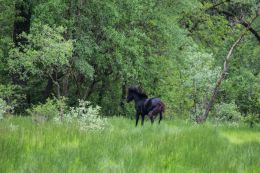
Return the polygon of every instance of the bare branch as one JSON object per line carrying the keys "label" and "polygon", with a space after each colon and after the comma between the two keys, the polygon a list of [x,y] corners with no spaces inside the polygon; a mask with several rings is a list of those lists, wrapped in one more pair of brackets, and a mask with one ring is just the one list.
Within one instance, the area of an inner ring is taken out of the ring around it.
{"label": "bare branch", "polygon": [[197,117],[196,119],[197,123],[200,123],[205,122],[211,109],[213,108],[217,94],[222,82],[225,78],[227,74],[228,70],[228,64],[231,59],[231,56],[235,48],[240,42],[247,32],[251,26],[251,25],[257,17],[257,14],[248,25],[245,31],[242,32],[238,38],[233,44],[229,50],[229,51],[225,59],[224,64],[223,70],[220,76],[215,85],[211,98],[209,102],[206,106],[206,107],[205,111],[203,115]]}
{"label": "bare branch", "polygon": [[[256,30],[254,29],[253,28],[251,25],[249,25],[247,21],[246,21],[242,18],[238,20],[235,15],[227,11],[221,10],[223,11],[219,11],[218,9],[218,12],[223,14],[228,17],[231,17],[235,20],[240,24],[247,28],[248,28],[249,31],[255,36],[259,43],[260,41],[260,36]],[[257,14],[256,17],[258,16]]]}

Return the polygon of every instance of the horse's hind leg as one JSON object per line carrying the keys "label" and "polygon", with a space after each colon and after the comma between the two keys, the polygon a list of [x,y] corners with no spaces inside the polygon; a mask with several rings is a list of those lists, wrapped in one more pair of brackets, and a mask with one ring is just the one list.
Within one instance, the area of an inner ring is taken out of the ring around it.
{"label": "horse's hind leg", "polygon": [[140,115],[143,116],[140,118],[142,118],[141,120],[141,124],[143,127],[145,115],[144,114]]}
{"label": "horse's hind leg", "polygon": [[151,122],[152,125],[154,123],[154,119],[152,115],[150,118]]}
{"label": "horse's hind leg", "polygon": [[151,124],[153,124],[154,120],[153,116],[153,112],[152,111],[148,113],[148,115],[151,121]]}
{"label": "horse's hind leg", "polygon": [[137,112],[136,114],[136,127],[138,124],[139,118],[139,114]]}
{"label": "horse's hind leg", "polygon": [[163,116],[162,112],[160,112],[159,123],[160,124],[161,119],[162,121]]}

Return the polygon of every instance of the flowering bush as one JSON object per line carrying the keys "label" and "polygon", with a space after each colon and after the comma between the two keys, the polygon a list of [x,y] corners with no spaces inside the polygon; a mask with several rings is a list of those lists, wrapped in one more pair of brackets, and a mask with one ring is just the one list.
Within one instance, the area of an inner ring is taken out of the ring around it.
{"label": "flowering bush", "polygon": [[79,125],[80,129],[84,130],[89,129],[103,129],[106,123],[106,119],[101,117],[100,116],[100,111],[101,107],[97,106],[93,107],[89,101],[79,100],[79,106],[77,107],[71,107],[67,114],[64,115],[64,121],[68,122],[68,123],[72,122],[76,122],[77,125]]}
{"label": "flowering bush", "polygon": [[215,107],[215,111],[216,119],[219,121],[228,121],[235,122],[240,120],[241,119],[241,115],[236,104],[233,102],[229,103],[221,103],[216,105]]}
{"label": "flowering bush", "polygon": [[5,102],[6,101],[0,98],[0,120],[3,119],[3,115],[8,112],[11,112],[12,108],[11,106],[7,105],[7,103]]}
{"label": "flowering bush", "polygon": [[192,119],[196,119],[196,117],[202,115],[205,109],[205,105],[210,98],[213,90],[215,86],[215,83],[219,76],[221,71],[221,67],[215,65],[215,60],[213,55],[206,52],[201,52],[197,46],[190,46],[185,54],[185,65],[182,71],[184,79],[183,83],[188,92],[187,93],[188,98],[190,98],[186,100],[190,101],[190,110],[192,114],[191,117]]}
{"label": "flowering bush", "polygon": [[6,102],[0,98],[0,120],[3,119],[3,115],[5,112],[5,108],[6,110],[5,106],[6,108]]}

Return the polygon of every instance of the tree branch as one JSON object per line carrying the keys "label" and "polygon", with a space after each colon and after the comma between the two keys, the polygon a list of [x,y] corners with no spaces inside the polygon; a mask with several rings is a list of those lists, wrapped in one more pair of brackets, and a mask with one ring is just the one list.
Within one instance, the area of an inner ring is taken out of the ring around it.
{"label": "tree branch", "polygon": [[205,122],[211,109],[213,108],[217,95],[217,94],[222,82],[225,78],[227,74],[228,70],[228,64],[231,59],[231,56],[235,48],[240,42],[247,32],[251,26],[251,25],[257,17],[257,14],[248,25],[245,31],[242,32],[238,38],[233,44],[229,50],[229,51],[225,59],[224,64],[223,70],[220,76],[215,85],[211,98],[209,102],[206,106],[205,113],[204,111],[203,115],[196,117],[196,119],[197,123],[201,123]]}
{"label": "tree branch", "polygon": [[249,25],[247,22],[242,19],[241,20],[240,24],[247,28],[248,28],[248,29],[257,39],[259,43],[260,41],[260,36],[257,32],[256,30],[255,30],[250,26]]}
{"label": "tree branch", "polygon": [[218,3],[212,5],[211,7],[207,8],[207,10],[211,9],[215,9],[217,7],[227,2],[230,2],[230,0],[224,0],[226,1],[222,1]]}
{"label": "tree branch", "polygon": [[238,20],[235,15],[227,11],[221,10],[223,11],[219,11],[218,9],[218,12],[223,14],[228,17],[231,17],[238,21],[238,23],[242,25],[246,28],[255,36],[259,43],[260,41],[260,36],[255,29],[253,29],[251,25],[247,24],[249,23],[247,22],[243,19],[242,18]]}

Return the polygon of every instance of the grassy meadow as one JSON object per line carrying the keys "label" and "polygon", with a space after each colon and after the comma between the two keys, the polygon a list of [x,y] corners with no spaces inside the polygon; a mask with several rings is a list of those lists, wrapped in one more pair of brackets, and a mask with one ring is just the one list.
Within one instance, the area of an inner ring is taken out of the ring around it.
{"label": "grassy meadow", "polygon": [[260,172],[260,127],[255,127],[251,129],[243,125],[232,126],[224,125],[216,125],[209,123],[199,125],[179,120],[164,120],[159,126],[157,122],[152,126],[147,120],[143,126],[134,127],[134,121],[129,119],[117,117],[108,119],[108,125],[103,131],[82,131],[70,125],[60,125],[53,122],[48,122],[41,124],[35,124],[29,117],[17,117],[15,118],[10,118],[0,121],[0,173],[58,173],[75,172],[84,173],[88,172],[93,173],[102,172],[125,173],[135,173],[139,172],[152,173],[167,172],[171,173],[175,172],[180,173],[190,172],[199,173],[222,173],[227,172],[242,173],[246,172],[251,173],[256,173]]}

